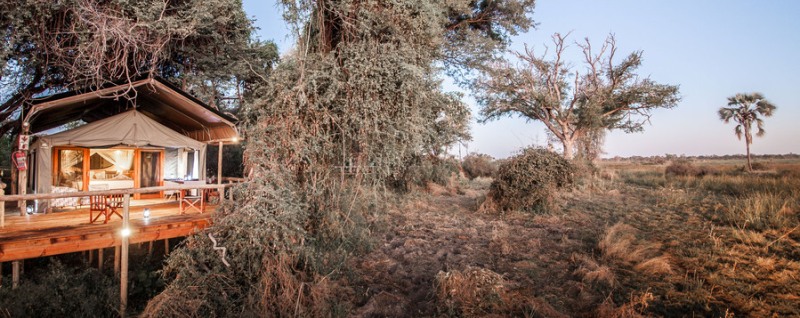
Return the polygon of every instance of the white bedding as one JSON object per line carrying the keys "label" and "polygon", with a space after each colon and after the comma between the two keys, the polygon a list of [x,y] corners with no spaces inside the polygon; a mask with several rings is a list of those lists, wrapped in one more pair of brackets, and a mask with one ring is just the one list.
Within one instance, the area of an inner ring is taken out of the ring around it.
{"label": "white bedding", "polygon": [[130,179],[108,179],[104,180],[90,180],[90,186],[94,185],[98,185],[107,184],[109,190],[114,189],[125,189],[134,187],[134,180]]}

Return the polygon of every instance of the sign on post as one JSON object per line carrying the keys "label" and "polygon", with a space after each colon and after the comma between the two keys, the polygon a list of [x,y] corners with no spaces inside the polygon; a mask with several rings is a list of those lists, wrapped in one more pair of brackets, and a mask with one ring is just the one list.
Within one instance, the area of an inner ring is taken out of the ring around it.
{"label": "sign on post", "polygon": [[19,135],[18,144],[18,150],[22,151],[26,151],[29,150],[30,136],[31,135]]}

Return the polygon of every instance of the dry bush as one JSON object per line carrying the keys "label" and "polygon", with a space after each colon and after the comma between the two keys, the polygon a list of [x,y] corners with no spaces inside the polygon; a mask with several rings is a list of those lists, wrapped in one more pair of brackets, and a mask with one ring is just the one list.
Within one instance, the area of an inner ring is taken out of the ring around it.
{"label": "dry bush", "polygon": [[499,251],[503,255],[508,255],[512,252],[512,248],[509,242],[509,232],[508,227],[505,222],[493,221],[492,226],[491,240],[488,247],[492,250]]}
{"label": "dry bush", "polygon": [[594,259],[586,255],[578,254],[573,254],[572,259],[577,266],[577,267],[573,272],[573,274],[579,277],[583,282],[591,285],[602,284],[608,287],[613,287],[617,285],[617,281],[616,276],[610,267],[598,264]]}
{"label": "dry bush", "polygon": [[618,223],[607,229],[598,246],[601,250],[605,259],[621,262],[627,265],[631,265],[639,272],[651,275],[655,275],[672,274],[671,257],[661,254],[660,249],[662,244],[649,242],[645,240],[637,238],[638,231],[630,225]]}
{"label": "dry bush", "polygon": [[260,297],[261,313],[278,312],[280,316],[303,317],[321,317],[330,316],[331,302],[334,298],[335,287],[327,277],[314,273],[312,277],[305,277],[306,273],[296,271],[292,263],[294,258],[286,254],[282,254],[267,261],[261,273],[262,277],[259,282],[260,288],[253,296]]}
{"label": "dry bush", "polygon": [[463,159],[461,166],[465,173],[467,178],[472,180],[478,177],[492,177],[498,168],[493,163],[493,158],[486,154],[471,153]]}
{"label": "dry bush", "polygon": [[623,260],[625,262],[630,263],[638,260],[633,258],[632,252],[635,248],[637,240],[636,236],[637,230],[628,224],[618,223],[607,229],[602,239],[599,243],[599,247],[606,258],[610,258]]}
{"label": "dry bush", "polygon": [[468,266],[462,271],[455,270],[447,272],[439,272],[435,278],[435,288],[437,297],[449,309],[466,316],[472,316],[501,311],[504,302],[507,297],[504,278],[499,274],[487,269]]}
{"label": "dry bush", "polygon": [[596,312],[596,317],[603,318],[636,318],[645,317],[644,313],[649,306],[649,303],[655,299],[653,293],[648,290],[643,293],[637,295],[632,293],[629,301],[621,306],[617,307],[614,303],[611,296],[607,297],[605,301],[599,306]]}
{"label": "dry bush", "polygon": [[499,209],[505,211],[511,210],[540,211],[546,209],[551,202],[554,192],[558,189],[568,188],[572,185],[575,173],[575,168],[571,163],[556,153],[540,148],[526,148],[518,155],[511,158],[499,167],[486,200],[492,199],[496,202],[487,205],[496,204]]}
{"label": "dry bush", "polygon": [[652,276],[659,275],[665,275],[673,273],[673,269],[672,262],[670,257],[666,255],[662,255],[654,258],[647,259],[637,264],[634,269],[638,271]]}
{"label": "dry bush", "polygon": [[460,164],[456,159],[425,156],[423,157],[415,156],[402,170],[399,174],[390,177],[389,184],[398,191],[410,191],[416,187],[428,188],[431,183],[449,188],[455,187],[454,176],[460,175]]}
{"label": "dry bush", "polygon": [[483,199],[480,203],[477,210],[478,212],[487,213],[491,213],[496,212],[501,210],[497,200],[493,197],[491,192],[489,192]]}
{"label": "dry bush", "polygon": [[720,172],[711,167],[704,166],[702,167],[695,166],[691,161],[685,160],[674,160],[670,165],[665,168],[665,175],[670,176],[681,176],[702,177],[708,175],[716,175]]}

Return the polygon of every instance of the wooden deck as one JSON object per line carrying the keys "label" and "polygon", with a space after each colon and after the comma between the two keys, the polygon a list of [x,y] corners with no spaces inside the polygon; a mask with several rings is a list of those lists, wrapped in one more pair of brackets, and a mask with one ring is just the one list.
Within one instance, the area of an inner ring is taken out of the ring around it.
{"label": "wooden deck", "polygon": [[[19,260],[118,246],[122,243],[121,231],[122,219],[114,214],[108,224],[97,222],[90,224],[88,208],[51,213],[21,216],[15,213],[6,213],[5,228],[0,229],[0,262]],[[130,243],[135,243],[187,236],[209,225],[212,211],[216,209],[215,205],[206,206],[205,213],[191,212],[181,215],[177,201],[148,205],[132,204],[130,208],[130,224],[131,234],[129,238]],[[146,207],[150,208],[151,214],[149,220],[144,220],[142,210]]]}

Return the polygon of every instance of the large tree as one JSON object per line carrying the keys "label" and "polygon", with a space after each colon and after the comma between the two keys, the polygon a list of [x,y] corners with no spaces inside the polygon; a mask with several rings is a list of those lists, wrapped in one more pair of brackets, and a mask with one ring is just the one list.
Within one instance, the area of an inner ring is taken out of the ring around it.
{"label": "large tree", "polygon": [[[243,186],[233,213],[222,211],[210,232],[227,248],[231,269],[219,265],[219,255],[204,237],[197,237],[187,244],[195,248],[176,251],[163,271],[173,278],[163,293],[150,302],[144,316],[204,316],[222,312],[245,316],[330,316],[315,309],[325,302],[324,284],[339,275],[328,270],[342,258],[359,245],[356,235],[364,230],[366,215],[380,214],[384,186],[393,184],[422,157],[436,159],[445,145],[465,137],[469,111],[458,95],[444,91],[440,80],[444,66],[468,72],[477,68],[475,54],[494,56],[493,51],[507,44],[508,35],[530,25],[524,0],[488,1],[440,0],[283,0],[285,15],[298,33],[298,43],[292,54],[287,54],[272,74],[268,83],[259,90],[260,99],[246,106],[243,129],[245,133],[248,183]],[[185,293],[189,286],[203,286],[203,293]],[[503,18],[513,11],[519,26]],[[461,43],[464,52],[452,52],[459,46],[450,43]]]}
{"label": "large tree", "polygon": [[728,123],[732,120],[737,123],[734,131],[738,139],[741,141],[743,134],[745,138],[747,161],[747,167],[748,171],[752,171],[750,148],[752,141],[752,125],[755,121],[757,128],[756,136],[762,136],[766,133],[762,117],[771,117],[777,107],[763,97],[762,93],[754,93],[748,94],[740,93],[728,98],[728,107],[721,107],[718,112],[720,118],[724,123]]}
{"label": "large tree", "polygon": [[[556,33],[552,38],[554,46],[551,58],[546,53],[538,57],[532,49],[527,48],[522,52],[514,52],[517,63],[506,60],[499,62],[480,79],[476,88],[478,100],[482,107],[481,113],[483,122],[506,116],[519,116],[528,120],[542,122],[555,139],[562,143],[564,156],[570,160],[574,157],[576,148],[599,147],[605,132],[609,130],[619,129],[629,132],[641,131],[655,108],[673,108],[679,100],[677,86],[656,83],[651,79],[638,76],[637,71],[642,62],[642,51],[636,51],[618,61],[616,42],[612,35],[598,48],[593,47],[588,39],[576,44],[583,56],[581,69],[568,62],[566,37]],[[588,157],[599,154],[598,149],[588,149]]]}
{"label": "large tree", "polygon": [[20,131],[19,111],[27,111],[34,99],[42,95],[88,87],[98,87],[110,82],[129,81],[145,76],[160,76],[193,93],[208,103],[223,110],[235,110],[247,96],[252,84],[266,76],[277,57],[277,48],[270,42],[252,41],[250,36],[253,28],[238,0],[145,0],[127,1],[75,0],[53,1],[25,0],[16,1],[2,0],[0,4],[0,104],[0,134]]}

